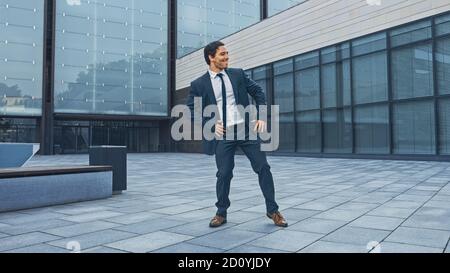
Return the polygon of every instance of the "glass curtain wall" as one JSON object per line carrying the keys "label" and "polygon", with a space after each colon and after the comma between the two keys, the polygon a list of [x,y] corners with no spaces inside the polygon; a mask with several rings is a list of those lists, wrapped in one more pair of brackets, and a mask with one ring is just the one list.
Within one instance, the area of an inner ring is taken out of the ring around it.
{"label": "glass curtain wall", "polygon": [[386,33],[378,33],[380,34],[371,35],[352,41],[352,76],[353,96],[355,108],[354,107],[355,144],[355,152],[362,154],[385,154],[389,153],[390,146],[389,135],[388,86],[388,71],[387,40]]}
{"label": "glass curtain wall", "polygon": [[229,0],[225,1],[221,0],[177,0],[177,55],[179,58],[201,48],[212,41],[221,39],[259,21],[260,19],[260,0]]}
{"label": "glass curtain wall", "polygon": [[294,111],[294,99],[293,101],[294,92],[293,59],[288,59],[277,62],[273,64],[273,92],[274,96],[273,100],[273,104],[279,105],[279,128],[280,132],[279,141],[279,147],[277,151],[282,152],[295,152],[295,134]]}
{"label": "glass curtain wall", "polygon": [[163,116],[167,115],[167,35],[167,13],[168,5],[167,0],[108,0],[102,1],[72,0],[56,1],[55,63],[54,92],[55,112],[64,113]]}
{"label": "glass curtain wall", "polygon": [[[325,153],[335,154],[339,153],[373,155],[450,155],[450,65],[450,14],[445,14],[366,36],[275,62],[269,77],[261,84],[273,87],[273,91],[269,92],[269,103],[280,105],[280,144],[278,152],[295,152],[304,154]],[[257,69],[253,69],[253,78]]]}
{"label": "glass curtain wall", "polygon": [[268,16],[271,16],[287,9],[291,7],[307,1],[309,0],[268,0]]}
{"label": "glass curtain wall", "polygon": [[54,151],[59,154],[78,153],[87,153],[90,145],[113,145],[126,146],[129,152],[157,152],[159,148],[159,122],[120,121],[72,120],[55,120],[55,140]]}
{"label": "glass curtain wall", "polygon": [[0,0],[0,111],[0,115],[29,116],[40,116],[42,105],[43,52],[44,18],[44,0]]}
{"label": "glass curtain wall", "polygon": [[435,135],[435,107],[433,97],[434,93],[433,68],[432,31],[431,20],[428,20],[392,30],[389,34],[392,48],[391,53],[392,94],[394,102],[393,107],[393,152],[397,154],[435,154],[436,150]]}
{"label": "glass curtain wall", "polygon": [[322,105],[323,153],[351,153],[353,140],[352,129],[351,87],[350,54],[350,47],[349,43],[342,44],[326,48],[321,50],[321,95]]}
{"label": "glass curtain wall", "polygon": [[0,118],[0,142],[8,142],[31,143],[35,143],[39,142],[38,121],[34,118]]}
{"label": "glass curtain wall", "polygon": [[438,130],[439,134],[438,135],[439,145],[438,150],[441,155],[450,155],[450,79],[450,13],[436,18],[435,21],[435,49],[434,56],[436,72],[435,71],[436,81],[435,91],[439,97],[438,102],[438,117],[439,121]]}
{"label": "glass curtain wall", "polygon": [[319,51],[301,55],[295,58],[295,107],[296,129],[296,152],[302,152],[321,153],[321,135],[320,98],[320,71],[318,66],[319,64]]}

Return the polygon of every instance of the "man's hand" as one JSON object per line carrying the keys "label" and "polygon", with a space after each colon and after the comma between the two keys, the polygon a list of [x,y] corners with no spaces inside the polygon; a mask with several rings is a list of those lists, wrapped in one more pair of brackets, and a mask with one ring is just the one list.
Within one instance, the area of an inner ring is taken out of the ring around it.
{"label": "man's hand", "polygon": [[225,128],[223,126],[223,122],[221,121],[217,121],[215,125],[215,134],[217,137],[221,137],[223,136],[225,132]]}
{"label": "man's hand", "polygon": [[266,129],[266,122],[261,120],[256,120],[255,126],[254,129],[255,132],[263,133]]}

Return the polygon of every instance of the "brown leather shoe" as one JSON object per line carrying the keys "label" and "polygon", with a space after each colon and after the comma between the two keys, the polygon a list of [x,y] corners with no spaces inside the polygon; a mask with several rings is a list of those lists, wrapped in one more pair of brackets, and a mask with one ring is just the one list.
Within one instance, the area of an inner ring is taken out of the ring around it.
{"label": "brown leather shoe", "polygon": [[218,227],[226,223],[227,222],[226,218],[223,217],[219,215],[215,215],[212,219],[209,224],[209,226],[215,228],[213,227]]}
{"label": "brown leather shoe", "polygon": [[279,211],[278,211],[271,214],[267,213],[266,215],[271,219],[273,220],[275,225],[278,226],[283,227],[287,227],[288,225],[287,221],[284,218]]}

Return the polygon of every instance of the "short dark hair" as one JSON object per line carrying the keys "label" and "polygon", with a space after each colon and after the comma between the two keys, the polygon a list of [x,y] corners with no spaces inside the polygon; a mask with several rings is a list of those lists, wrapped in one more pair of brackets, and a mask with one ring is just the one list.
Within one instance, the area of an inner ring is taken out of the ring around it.
{"label": "short dark hair", "polygon": [[220,41],[214,41],[205,46],[204,51],[204,57],[207,64],[210,65],[209,55],[210,56],[215,56],[217,49],[221,46],[225,46],[223,45],[225,44]]}

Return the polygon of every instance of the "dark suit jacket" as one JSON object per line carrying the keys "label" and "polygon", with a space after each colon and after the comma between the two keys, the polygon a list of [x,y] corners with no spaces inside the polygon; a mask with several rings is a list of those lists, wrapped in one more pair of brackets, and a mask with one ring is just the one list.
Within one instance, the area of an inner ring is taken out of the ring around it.
{"label": "dark suit jacket", "polygon": [[[259,111],[259,105],[266,105],[265,95],[262,91],[262,88],[245,74],[245,72],[241,69],[229,68],[225,70],[232,84],[234,94],[237,105],[242,105],[244,108],[249,105],[249,101],[248,94],[250,94],[255,100],[258,111]],[[204,75],[191,82],[190,93],[187,100],[187,106],[190,108],[193,121],[194,107],[194,97],[202,97],[202,113],[206,106],[211,105],[217,105],[216,100],[209,73],[207,71]],[[210,141],[203,138],[203,152],[209,155],[214,155],[217,142],[215,139]],[[207,118],[203,117],[202,120],[202,125],[214,117]],[[245,118],[247,125],[248,123],[248,117]]]}

